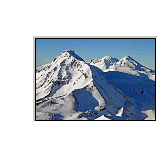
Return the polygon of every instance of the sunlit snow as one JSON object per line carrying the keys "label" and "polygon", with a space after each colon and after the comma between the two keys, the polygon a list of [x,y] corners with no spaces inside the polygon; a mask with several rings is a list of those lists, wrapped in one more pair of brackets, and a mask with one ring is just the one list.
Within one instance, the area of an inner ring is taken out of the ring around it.
{"label": "sunlit snow", "polygon": [[36,120],[155,120],[155,71],[152,70],[142,65],[129,56],[124,57],[120,60],[114,57],[106,56],[101,59],[95,59],[88,63],[87,63],[72,50],[68,51],[66,50],[57,56],[52,62],[36,68]]}

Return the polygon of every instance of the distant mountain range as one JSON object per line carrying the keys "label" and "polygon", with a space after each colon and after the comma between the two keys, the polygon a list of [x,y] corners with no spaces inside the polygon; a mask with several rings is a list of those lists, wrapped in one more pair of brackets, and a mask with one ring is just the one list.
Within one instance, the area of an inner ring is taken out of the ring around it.
{"label": "distant mountain range", "polygon": [[106,56],[101,59],[95,59],[87,63],[72,50],[69,51],[65,50],[64,52],[58,55],[52,62],[36,68],[36,120],[155,120],[155,71],[152,70],[142,65],[129,56],[127,56],[119,60],[117,58]]}

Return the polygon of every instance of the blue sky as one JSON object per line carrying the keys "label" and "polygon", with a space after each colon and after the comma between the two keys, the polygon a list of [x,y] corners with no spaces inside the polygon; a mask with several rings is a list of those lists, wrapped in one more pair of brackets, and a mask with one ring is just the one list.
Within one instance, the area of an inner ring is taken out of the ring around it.
{"label": "blue sky", "polygon": [[130,56],[137,61],[142,64],[152,69],[155,69],[155,39],[36,39],[36,66],[42,65],[51,62],[57,55],[61,53],[65,50],[74,50],[76,54],[77,54],[81,57],[87,62],[88,62],[93,59],[97,58],[99,59],[104,57],[105,56],[110,56],[115,57],[119,59],[123,58],[125,56]]}

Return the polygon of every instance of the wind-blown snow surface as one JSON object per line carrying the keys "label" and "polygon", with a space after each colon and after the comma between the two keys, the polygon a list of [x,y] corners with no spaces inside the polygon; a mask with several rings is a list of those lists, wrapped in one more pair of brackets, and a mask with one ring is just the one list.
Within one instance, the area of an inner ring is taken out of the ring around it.
{"label": "wind-blown snow surface", "polygon": [[155,72],[141,65],[130,57],[125,57],[120,60],[106,56],[100,60],[97,59],[93,60],[89,63],[87,63],[73,51],[66,51],[66,50],[57,56],[52,62],[36,68],[36,120],[93,120],[95,119],[100,120],[104,118],[111,120],[144,120],[146,119],[155,120],[155,82],[153,81]]}

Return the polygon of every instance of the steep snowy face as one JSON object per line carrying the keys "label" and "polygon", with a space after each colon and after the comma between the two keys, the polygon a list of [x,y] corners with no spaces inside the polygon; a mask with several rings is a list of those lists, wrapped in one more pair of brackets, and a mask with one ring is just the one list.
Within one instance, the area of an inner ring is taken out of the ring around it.
{"label": "steep snowy face", "polygon": [[65,50],[64,52],[66,53],[66,52],[70,54],[68,55],[70,55],[77,59],[77,60],[84,61],[84,60],[75,53],[74,50],[70,50],[70,51]]}
{"label": "steep snowy face", "polygon": [[101,69],[102,70],[106,70],[107,69],[112,65],[119,61],[117,58],[109,56],[106,56],[101,59],[97,59],[97,58],[93,60],[90,61],[90,65],[93,65]]}
{"label": "steep snowy face", "polygon": [[129,56],[125,56],[127,57],[124,57],[118,61],[115,65],[108,67],[110,68],[106,71],[117,71],[126,73],[138,76],[140,76],[144,77],[145,76],[143,75],[148,76],[148,78],[153,80],[154,82],[155,80],[155,71],[146,67],[138,62],[134,60],[134,59]]}
{"label": "steep snowy face", "polygon": [[124,57],[117,62],[116,65],[119,65],[125,67],[130,68],[134,70],[143,71],[148,72],[152,72],[152,70],[142,65],[138,62],[134,60],[134,59],[129,56],[126,56]]}
{"label": "steep snowy face", "polygon": [[76,89],[85,87],[91,80],[92,82],[92,74],[90,68],[81,57],[80,57],[73,51],[72,50],[68,51],[65,50],[64,52],[60,54],[50,63],[37,68],[36,69],[36,100],[43,98],[47,96],[53,97],[57,97],[69,94],[72,91]]}
{"label": "steep snowy face", "polygon": [[114,63],[119,61],[117,58],[109,56],[106,56],[102,58],[102,62],[103,60],[105,64],[108,65],[109,64],[110,65],[114,64]]}
{"label": "steep snowy face", "polygon": [[136,67],[140,67],[142,65],[129,56],[125,56],[125,57],[119,60],[116,64],[119,65],[129,67],[135,69]]}

